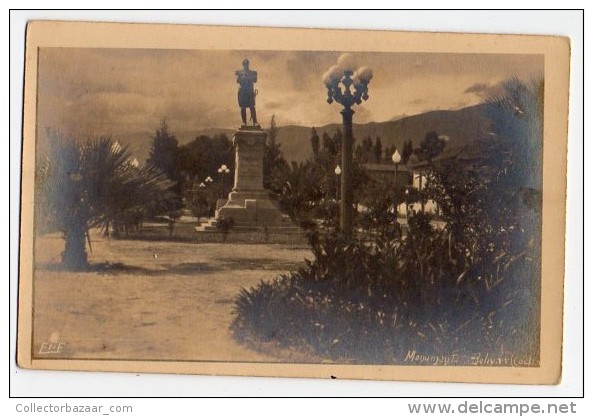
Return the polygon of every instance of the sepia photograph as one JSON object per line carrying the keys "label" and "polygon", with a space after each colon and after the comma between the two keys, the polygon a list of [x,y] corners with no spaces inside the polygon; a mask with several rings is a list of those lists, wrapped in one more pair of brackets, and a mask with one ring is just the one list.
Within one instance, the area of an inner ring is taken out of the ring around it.
{"label": "sepia photograph", "polygon": [[30,21],[26,55],[19,300],[18,364],[24,368],[267,376],[555,384],[561,377],[569,41],[562,37],[122,24]]}

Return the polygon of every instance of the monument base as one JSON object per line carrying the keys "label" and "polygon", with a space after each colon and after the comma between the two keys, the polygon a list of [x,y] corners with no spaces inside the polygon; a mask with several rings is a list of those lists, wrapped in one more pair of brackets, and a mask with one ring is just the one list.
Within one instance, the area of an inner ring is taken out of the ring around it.
{"label": "monument base", "polygon": [[216,211],[215,218],[232,218],[234,222],[234,227],[279,227],[286,226],[282,214],[276,204],[271,199],[263,186],[263,163],[267,134],[258,126],[249,127],[245,126],[234,132],[233,143],[235,147],[235,172],[234,187],[227,200]]}
{"label": "monument base", "polygon": [[283,215],[275,204],[265,192],[250,192],[234,191],[229,194],[229,198],[225,205],[219,208],[216,212],[215,218],[218,219],[221,217],[232,218],[235,226],[248,225],[275,226],[283,226]]}

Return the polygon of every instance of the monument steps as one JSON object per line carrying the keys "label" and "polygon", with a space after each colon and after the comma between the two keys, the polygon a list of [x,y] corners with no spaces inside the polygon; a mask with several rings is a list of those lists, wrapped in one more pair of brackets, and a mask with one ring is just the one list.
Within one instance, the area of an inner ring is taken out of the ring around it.
{"label": "monument steps", "polygon": [[[237,232],[257,232],[273,234],[277,233],[288,234],[301,234],[303,233],[302,229],[294,225],[290,222],[284,222],[287,224],[279,225],[267,225],[255,222],[243,222],[241,223],[235,224],[230,228],[230,233]],[[214,219],[211,219],[207,222],[205,222],[200,225],[195,227],[195,232],[218,232],[216,225],[218,220]]]}

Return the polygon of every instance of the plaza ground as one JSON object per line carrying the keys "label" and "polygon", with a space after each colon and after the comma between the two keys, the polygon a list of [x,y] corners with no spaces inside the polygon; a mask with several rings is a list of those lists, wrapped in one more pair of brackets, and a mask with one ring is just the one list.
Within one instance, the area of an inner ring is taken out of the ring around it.
{"label": "plaza ground", "polygon": [[[191,360],[226,361],[261,361],[270,362],[290,360],[291,352],[284,352],[282,359],[253,351],[235,341],[229,328],[234,300],[241,288],[247,288],[302,266],[305,258],[312,258],[310,250],[304,245],[203,243],[106,239],[98,233],[92,233],[92,254],[89,250],[90,271],[80,272],[65,271],[59,267],[60,255],[65,244],[59,233],[36,237],[36,269],[34,279],[33,353],[35,357],[91,359]],[[61,343],[60,351],[47,353],[44,348],[49,343]]]}

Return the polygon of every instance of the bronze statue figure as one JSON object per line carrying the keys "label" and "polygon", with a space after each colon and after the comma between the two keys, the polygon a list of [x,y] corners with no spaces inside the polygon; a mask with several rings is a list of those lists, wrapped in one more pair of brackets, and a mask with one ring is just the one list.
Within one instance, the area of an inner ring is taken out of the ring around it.
{"label": "bronze statue figure", "polygon": [[249,60],[245,59],[242,63],[244,69],[235,71],[235,75],[237,76],[237,83],[239,84],[238,99],[239,105],[241,109],[241,117],[244,126],[247,125],[246,118],[246,109],[250,108],[250,116],[254,125],[257,125],[257,122],[255,106],[255,97],[258,92],[254,89],[254,85],[257,81],[257,72],[249,69]]}

